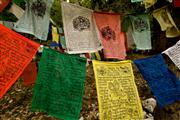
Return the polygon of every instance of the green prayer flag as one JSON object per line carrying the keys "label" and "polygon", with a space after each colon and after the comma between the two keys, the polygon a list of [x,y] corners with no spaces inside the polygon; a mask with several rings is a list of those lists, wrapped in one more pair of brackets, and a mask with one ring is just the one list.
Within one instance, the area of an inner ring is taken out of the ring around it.
{"label": "green prayer flag", "polygon": [[31,110],[34,111],[39,111],[46,112],[51,116],[52,116],[66,120],[78,120],[80,113],[80,112],[82,105],[82,99],[84,92],[84,82],[86,74],[86,59],[72,55],[62,54],[50,49],[46,48],[44,48],[42,57],[39,64],[38,77],[34,88],[32,102]]}

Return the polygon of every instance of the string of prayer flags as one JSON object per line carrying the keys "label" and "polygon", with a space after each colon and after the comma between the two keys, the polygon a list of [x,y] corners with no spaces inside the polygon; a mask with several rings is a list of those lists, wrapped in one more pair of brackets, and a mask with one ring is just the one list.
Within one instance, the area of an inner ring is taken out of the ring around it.
{"label": "string of prayer flags", "polygon": [[146,80],[152,91],[157,100],[158,103],[161,108],[165,107],[165,106],[174,102],[178,100],[180,100],[180,80],[176,77],[174,73],[169,70],[167,65],[166,65],[162,55],[160,54],[158,55],[157,55],[147,58],[136,60],[134,62],[140,71],[144,79]]}
{"label": "string of prayer flags", "polygon": [[142,120],[143,118],[142,108],[141,105],[134,79],[133,71],[132,68],[131,61],[111,62],[93,61],[93,67],[95,75],[97,92],[98,98],[99,107],[100,115],[100,120],[128,120],[132,119],[137,120]]}
{"label": "string of prayer flags", "polygon": [[52,4],[54,0],[26,0],[26,9],[24,14],[19,20],[16,24],[14,28],[17,32],[27,33],[32,34],[36,37],[41,40],[47,40],[48,32],[49,23],[50,17],[50,11]]}
{"label": "string of prayer flags", "polygon": [[94,12],[91,10],[86,8],[73,4],[65,2],[61,2],[62,9],[62,13],[64,28],[65,38],[66,42],[67,52],[71,54],[76,53],[74,54],[81,53],[90,53],[95,52],[101,49],[102,49],[101,41],[100,41],[94,19],[92,13]]}
{"label": "string of prayer flags", "polygon": [[34,84],[37,76],[37,69],[36,62],[32,62],[28,64],[28,65],[23,72],[21,76],[23,78],[23,82],[24,86],[28,86]]}
{"label": "string of prayer flags", "polygon": [[146,9],[149,8],[154,5],[157,1],[158,0],[143,0],[143,4],[144,4]]}
{"label": "string of prayer flags", "polygon": [[13,14],[19,19],[23,16],[24,12],[24,10],[20,7],[14,3],[11,5],[11,9],[10,7],[9,12]]}
{"label": "string of prayer flags", "polygon": [[103,45],[103,49],[105,57],[108,58],[125,59],[126,55],[125,40],[125,34],[122,32],[120,32],[121,28],[120,21],[120,16],[119,14],[111,13],[93,12],[96,22],[96,24],[98,28],[101,39]]}
{"label": "string of prayer flags", "polygon": [[175,45],[169,48],[163,52],[165,54],[169,56],[169,57],[180,70],[180,39]]}
{"label": "string of prayer flags", "polygon": [[55,41],[53,42],[59,43],[59,36],[58,31],[56,27],[52,26],[52,41]]}
{"label": "string of prayer flags", "polygon": [[173,0],[174,6],[175,7],[180,7],[180,0]]}
{"label": "string of prayer flags", "polygon": [[34,111],[40,111],[47,112],[49,115],[54,116],[61,119],[68,120],[78,120],[80,113],[80,112],[82,105],[82,99],[84,92],[84,82],[86,74],[86,59],[73,55],[62,54],[50,49],[46,48],[44,48],[42,56],[39,65],[38,72],[38,76],[34,89],[32,103],[32,108],[30,108]]}
{"label": "string of prayer flags", "polygon": [[30,62],[37,51],[40,45],[16,33],[0,24],[0,47],[0,98],[4,97],[3,96],[7,91],[14,83],[19,77],[22,73],[23,71]]}
{"label": "string of prayer flags", "polygon": [[171,16],[171,15],[167,6],[166,6],[164,7],[163,7],[153,11],[153,15],[154,17],[159,23],[161,27],[162,32],[163,31],[166,31],[166,37],[170,38],[179,36],[180,34],[180,32],[173,19]]}
{"label": "string of prayer flags", "polygon": [[131,15],[129,16],[132,24],[132,35],[134,39],[134,42],[136,46],[136,49],[141,50],[147,50],[152,49],[151,42],[151,35],[150,26],[149,15],[147,14],[141,14],[134,16],[135,15]]}
{"label": "string of prayer flags", "polygon": [[11,1],[12,0],[0,0],[0,12],[2,12],[7,6]]}

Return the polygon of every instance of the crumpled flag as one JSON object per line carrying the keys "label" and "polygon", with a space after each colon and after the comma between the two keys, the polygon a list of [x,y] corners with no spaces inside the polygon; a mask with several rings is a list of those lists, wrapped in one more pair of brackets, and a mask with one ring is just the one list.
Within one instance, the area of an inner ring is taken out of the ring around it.
{"label": "crumpled flag", "polygon": [[102,47],[101,43],[95,23],[93,15],[92,16],[93,11],[89,9],[73,4],[65,2],[61,2],[62,10],[62,15],[64,27],[65,38],[66,42],[67,52],[71,54],[84,53],[90,53],[95,52],[101,49],[102,49]]}
{"label": "crumpled flag", "polygon": [[131,15],[129,16],[132,24],[132,35],[134,40],[135,46],[136,44],[136,49],[141,50],[147,50],[152,49],[151,42],[151,33],[150,26],[149,15],[147,14],[141,14],[134,16],[135,15]]}
{"label": "crumpled flag", "polygon": [[141,120],[143,119],[143,115],[142,108],[136,85],[134,80],[134,76],[132,68],[131,61],[111,62],[93,61],[93,67],[95,75],[97,92],[98,98],[99,107],[100,115],[100,120],[131,120],[129,119],[137,120]]}
{"label": "crumpled flag", "polygon": [[142,2],[144,0],[131,0],[132,3],[138,2]]}
{"label": "crumpled flag", "polygon": [[121,59],[125,59],[126,55],[125,40],[125,34],[122,32],[120,32],[121,28],[120,27],[120,15],[118,14],[112,13],[94,12],[94,15],[99,32],[103,46],[103,50],[104,52],[105,58],[112,58]]}
{"label": "crumpled flag", "polygon": [[57,42],[55,43],[59,43],[59,35],[56,27],[52,26],[52,41]]}
{"label": "crumpled flag", "polygon": [[24,10],[20,7],[14,3],[11,5],[11,9],[10,7],[9,12],[13,14],[19,19],[23,16],[24,12]]}
{"label": "crumpled flag", "polygon": [[180,7],[180,0],[173,0],[174,6],[175,7]]}
{"label": "crumpled flag", "polygon": [[161,27],[162,32],[163,31],[166,31],[166,37],[170,38],[179,36],[180,34],[180,32],[173,19],[171,16],[171,15],[167,6],[166,6],[164,7],[163,7],[153,11],[153,15],[154,17],[159,23]]}
{"label": "crumpled flag", "polygon": [[38,73],[38,77],[36,81],[33,93],[32,104],[31,110],[36,111],[41,111],[46,112],[50,115],[61,119],[68,120],[78,120],[80,113],[80,112],[82,105],[82,99],[84,92],[84,82],[86,74],[86,59],[74,55],[62,54],[50,49],[46,48],[44,48],[42,56],[39,64]]}
{"label": "crumpled flag", "polygon": [[162,55],[160,54],[158,55],[157,55],[147,58],[136,60],[134,62],[138,68],[141,73],[143,77],[147,82],[151,89],[153,93],[156,98],[158,103],[161,108],[165,107],[166,105],[171,104],[176,101],[180,100],[180,81],[176,76],[174,73],[169,70],[167,65],[166,65]]}
{"label": "crumpled flag", "polygon": [[143,3],[144,4],[146,9],[154,5],[157,1],[158,0],[144,0]]}
{"label": "crumpled flag", "polygon": [[32,62],[28,64],[28,65],[23,72],[21,76],[23,78],[23,82],[24,86],[28,86],[34,84],[37,76],[37,69],[36,62]]}
{"label": "crumpled flag", "polygon": [[11,1],[12,0],[0,0],[0,12],[2,12],[7,6]]}
{"label": "crumpled flag", "polygon": [[27,33],[34,35],[36,37],[41,40],[47,40],[48,32],[49,23],[50,17],[50,11],[52,4],[54,0],[26,0],[26,9],[24,14],[18,21],[15,25],[14,30],[18,32]]}
{"label": "crumpled flag", "polygon": [[40,45],[26,38],[7,28],[0,24],[0,99],[14,83],[19,77],[22,73],[23,71],[30,62],[36,53]]}
{"label": "crumpled flag", "polygon": [[163,52],[165,54],[169,56],[169,57],[180,70],[180,39],[175,45],[169,48]]}

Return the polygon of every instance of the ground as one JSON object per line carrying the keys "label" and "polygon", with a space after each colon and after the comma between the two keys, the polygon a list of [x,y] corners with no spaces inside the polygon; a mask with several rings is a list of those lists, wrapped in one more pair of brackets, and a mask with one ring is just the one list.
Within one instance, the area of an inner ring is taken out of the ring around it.
{"label": "ground", "polygon": [[[26,87],[22,85],[23,80],[19,79],[4,96],[0,101],[0,120],[59,120],[53,117],[49,117],[46,113],[35,112],[31,112],[30,109],[32,96],[32,92],[33,86]],[[85,120],[98,120],[99,115],[98,110],[98,106],[96,88],[94,76],[92,67],[91,63],[87,68],[87,74],[85,84],[85,93],[83,99],[83,106],[81,112],[81,117]],[[154,112],[153,114],[155,118],[155,120],[179,120],[180,118],[180,102],[177,102],[171,105],[170,105],[163,109],[156,107]],[[142,77],[137,68],[133,64],[133,68],[135,77],[135,81],[138,88],[139,94],[141,100],[144,100],[153,96],[146,82]],[[134,55],[134,54],[129,57],[130,60],[146,57],[148,56],[140,55]],[[174,64],[170,64],[170,68],[179,76],[179,71],[174,67],[171,66]]]}

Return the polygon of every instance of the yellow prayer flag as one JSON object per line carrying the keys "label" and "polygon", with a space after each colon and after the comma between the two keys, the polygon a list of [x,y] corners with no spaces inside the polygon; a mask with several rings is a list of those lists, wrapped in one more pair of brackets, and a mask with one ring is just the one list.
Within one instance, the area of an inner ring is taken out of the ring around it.
{"label": "yellow prayer flag", "polygon": [[55,43],[59,43],[59,35],[56,27],[52,26],[52,41],[57,42]]}
{"label": "yellow prayer flag", "polygon": [[145,6],[146,9],[154,5],[157,1],[158,0],[144,0],[143,2]]}
{"label": "yellow prayer flag", "polygon": [[100,56],[99,52],[95,52],[95,55],[97,60],[101,60],[101,56]]}
{"label": "yellow prayer flag", "polygon": [[100,120],[142,120],[143,118],[143,113],[142,108],[135,83],[134,78],[131,62],[132,61],[126,60],[128,61],[114,62],[109,62],[95,61],[94,59],[93,63],[93,67],[95,75],[97,92],[98,98],[99,107],[100,115]]}

